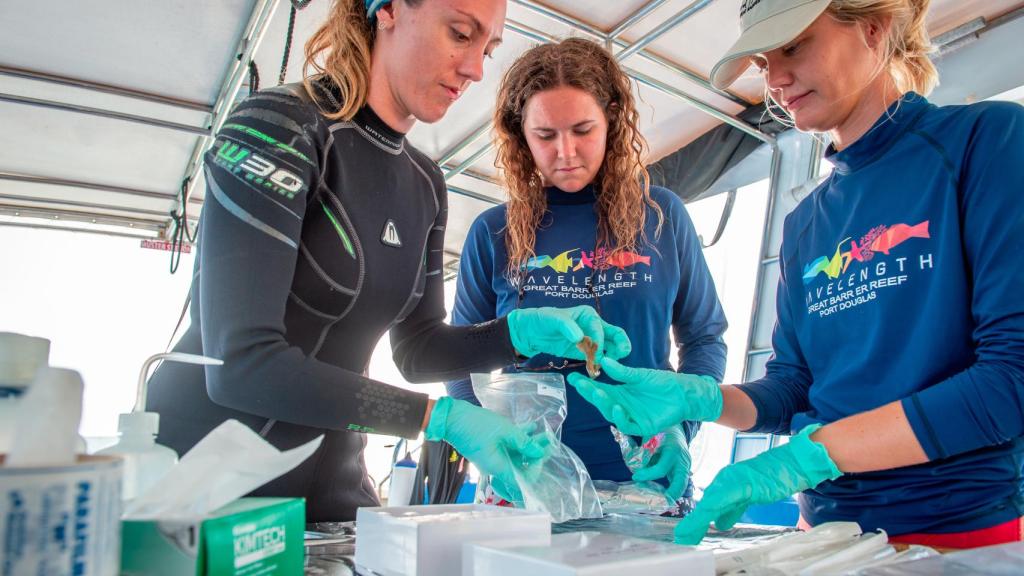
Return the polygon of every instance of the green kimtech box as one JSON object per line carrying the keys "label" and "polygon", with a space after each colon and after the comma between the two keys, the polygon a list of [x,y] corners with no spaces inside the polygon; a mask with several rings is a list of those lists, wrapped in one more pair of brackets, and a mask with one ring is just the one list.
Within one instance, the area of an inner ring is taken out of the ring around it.
{"label": "green kimtech box", "polygon": [[127,520],[122,523],[122,576],[302,576],[304,562],[303,534],[305,525],[305,502],[299,498],[241,498],[196,521]]}

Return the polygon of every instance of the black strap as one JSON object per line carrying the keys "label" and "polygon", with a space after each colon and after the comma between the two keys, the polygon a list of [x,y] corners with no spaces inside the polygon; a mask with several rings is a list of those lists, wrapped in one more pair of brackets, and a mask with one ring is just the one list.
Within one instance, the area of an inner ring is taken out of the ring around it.
{"label": "black strap", "polygon": [[184,301],[178,320],[166,346],[164,351],[168,352],[171,351],[171,347],[180,329],[189,308],[191,300],[191,289],[190,289]]}

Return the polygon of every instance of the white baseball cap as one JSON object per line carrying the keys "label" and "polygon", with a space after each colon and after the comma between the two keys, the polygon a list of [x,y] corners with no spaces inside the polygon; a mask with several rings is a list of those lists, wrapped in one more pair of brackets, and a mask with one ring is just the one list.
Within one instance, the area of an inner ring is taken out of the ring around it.
{"label": "white baseball cap", "polygon": [[796,38],[820,16],[830,4],[832,0],[742,0],[740,8],[741,36],[713,68],[711,74],[711,82],[717,89],[724,89],[733,83],[746,69],[750,64],[750,56],[779,48]]}

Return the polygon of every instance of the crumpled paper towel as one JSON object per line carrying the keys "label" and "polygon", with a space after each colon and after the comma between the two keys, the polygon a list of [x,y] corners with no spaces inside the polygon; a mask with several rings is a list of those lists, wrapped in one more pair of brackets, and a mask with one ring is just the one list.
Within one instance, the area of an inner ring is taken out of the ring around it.
{"label": "crumpled paper towel", "polygon": [[304,445],[282,452],[267,442],[249,428],[236,420],[229,419],[213,430],[190,450],[169,473],[149,490],[129,503],[124,514],[124,520],[192,520],[206,516],[210,512],[246,494],[296,467],[316,451],[323,439],[322,435]]}

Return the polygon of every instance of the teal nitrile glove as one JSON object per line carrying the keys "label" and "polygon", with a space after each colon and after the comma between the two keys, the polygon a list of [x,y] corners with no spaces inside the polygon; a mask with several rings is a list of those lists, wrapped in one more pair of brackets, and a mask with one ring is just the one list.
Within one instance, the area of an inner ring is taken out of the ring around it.
{"label": "teal nitrile glove", "polygon": [[696,421],[715,421],[721,415],[723,404],[722,394],[715,379],[709,376],[678,373],[672,371],[626,367],[611,359],[606,358],[600,362],[606,375],[623,385],[598,382],[578,373],[569,374],[568,381],[586,400],[598,408],[602,415],[624,433],[642,436],[650,436],[685,420]]}
{"label": "teal nitrile glove", "polygon": [[808,437],[822,425],[816,424],[804,428],[786,444],[764,452],[753,458],[727,466],[718,473],[693,511],[678,523],[674,531],[676,544],[696,545],[700,542],[713,521],[718,530],[730,530],[749,505],[772,503],[816,486],[826,480],[833,480],[842,475],[823,445]]}
{"label": "teal nitrile glove", "polygon": [[594,308],[586,305],[567,308],[546,307],[514,310],[507,315],[510,335],[514,349],[523,356],[530,357],[543,353],[562,358],[585,359],[585,355],[576,345],[586,335],[598,346],[595,357],[598,361],[605,356],[617,359],[627,356],[632,348],[629,339],[623,329],[603,321]]}
{"label": "teal nitrile glove", "polygon": [[501,487],[499,495],[510,501],[521,501],[513,471],[514,466],[522,472],[540,469],[540,463],[549,455],[550,447],[542,437],[533,438],[502,415],[466,402],[445,396],[438,399],[435,403],[424,433],[427,440],[436,441],[445,440],[483,472],[495,478],[495,487]]}
{"label": "teal nitrile glove", "polygon": [[[677,425],[664,431],[662,443],[647,465],[635,471],[632,478],[635,482],[652,481],[665,478],[669,481],[669,485],[665,492],[668,499],[674,504],[685,491],[689,483],[689,476],[691,465],[691,459],[685,434],[681,426]],[[650,439],[644,437],[644,444]]]}

